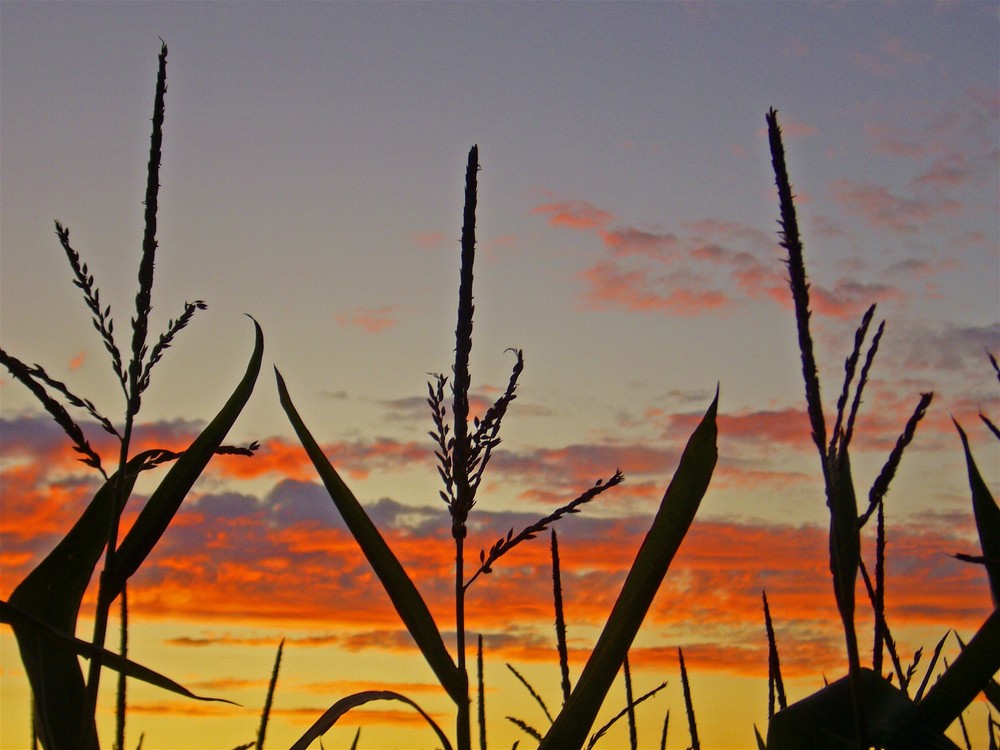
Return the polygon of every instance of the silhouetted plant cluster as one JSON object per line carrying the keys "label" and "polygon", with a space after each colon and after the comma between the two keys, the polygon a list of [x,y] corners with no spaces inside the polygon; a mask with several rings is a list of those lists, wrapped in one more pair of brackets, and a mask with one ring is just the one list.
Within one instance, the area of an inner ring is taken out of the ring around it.
{"label": "silhouetted plant cluster", "polygon": [[[98,750],[95,716],[102,667],[119,673],[114,748],[125,750],[126,676],[187,697],[207,701],[168,678],[127,658],[127,580],[140,568],[213,455],[223,453],[251,455],[258,446],[230,447],[222,443],[252,392],[262,360],[263,334],[255,322],[255,346],[245,373],[228,401],[186,451],[131,451],[132,435],[152,370],[205,302],[189,302],[151,346],[149,341],[167,56],[165,44],[159,58],[145,204],[145,224],[130,345],[124,356],[116,341],[111,307],[103,304],[92,274],[71,245],[68,230],[56,222],[56,232],[124,395],[124,416],[120,427],[40,366],[29,365],[0,349],[0,362],[33,393],[68,436],[81,461],[101,474],[104,483],[64,538],[0,605],[0,621],[12,626],[33,693],[33,726],[45,750]],[[541,709],[548,724],[541,728],[520,717],[506,717],[543,750],[592,749],[619,720],[626,719],[632,750],[639,747],[636,708],[665,688],[665,681],[636,697],[628,652],[708,489],[717,461],[717,393],[689,440],[601,633],[574,684],[570,672],[556,524],[624,481],[619,469],[519,532],[511,528],[480,554],[471,576],[466,571],[467,524],[525,365],[522,350],[512,348],[515,360],[506,389],[480,419],[470,415],[478,150],[474,145],[467,159],[454,361],[451,378],[437,374],[427,387],[436,460],[455,551],[454,588],[456,643],[450,651],[421,593],[383,536],[314,438],[293,403],[283,377],[275,370],[279,401],[332,500],[428,665],[455,707],[455,732],[450,737],[415,700],[394,691],[370,689],[337,699],[291,747],[304,750],[353,709],[378,701],[400,702],[418,712],[445,749],[472,750],[472,693],[467,663],[466,596],[470,587],[520,544],[550,530],[556,649],[562,702],[556,711],[513,665],[506,666]],[[936,645],[917,691],[909,695],[921,653],[904,669],[885,617],[885,529],[883,507],[890,483],[933,397],[923,393],[859,511],[848,452],[862,397],[885,327],[880,323],[861,361],[876,306],[863,315],[847,360],[832,430],[828,435],[810,327],[809,289],[795,207],[775,110],[766,115],[779,200],[781,233],[795,313],[811,436],[820,458],[826,502],[830,510],[829,549],[831,581],[845,637],[848,675],[789,706],[781,674],[777,634],[766,592],[762,592],[769,675],[767,740],[756,731],[758,747],[770,750],[854,748],[956,748],[943,733],[981,691],[1000,708],[1000,687],[992,677],[1000,667],[1000,510],[977,469],[964,430],[955,423],[964,449],[982,555],[959,553],[955,557],[986,567],[995,609],[953,662],[931,683],[947,634]],[[855,624],[857,580],[860,572],[874,616],[872,668],[862,667]],[[118,527],[140,472],[172,463],[124,536]],[[111,474],[68,409],[82,410],[119,443],[116,468]],[[92,639],[77,639],[76,624],[84,594],[103,554]],[[479,633],[475,654],[479,750],[487,749],[483,636]],[[263,749],[284,646],[283,640],[276,653],[256,739],[236,750]],[[625,684],[624,708],[592,734],[591,729],[619,672]],[[700,748],[694,705],[682,649],[677,653],[691,749]],[[876,515],[874,581],[862,560],[860,531]],[[121,635],[117,653],[104,648],[110,608],[119,602]],[[667,710],[658,747],[665,750],[670,714]],[[893,671],[883,676],[883,652],[889,653]],[[990,715],[988,731],[994,749],[997,725]],[[91,660],[86,680],[77,657]],[[1000,439],[998,427],[981,415],[989,430]],[[360,729],[350,747],[358,748]],[[989,356],[999,379],[1000,366]]]}

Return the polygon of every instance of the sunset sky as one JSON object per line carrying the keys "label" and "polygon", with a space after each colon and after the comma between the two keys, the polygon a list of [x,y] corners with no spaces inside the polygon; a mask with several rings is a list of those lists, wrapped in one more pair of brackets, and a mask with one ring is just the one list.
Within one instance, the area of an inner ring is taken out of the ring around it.
{"label": "sunset sky", "polygon": [[[886,326],[851,450],[859,497],[864,497],[923,391],[936,393],[888,495],[887,615],[905,664],[951,629],[967,640],[992,610],[985,574],[950,555],[978,552],[957,419],[994,494],[1000,491],[1000,451],[977,414],[1000,420],[1000,388],[986,354],[1000,355],[1000,7],[996,2],[816,3],[0,3],[0,8],[0,335],[4,351],[46,369],[117,422],[123,415],[121,392],[52,227],[65,223],[125,341],[134,300],[159,37],[169,45],[153,326],[156,334],[192,300],[208,302],[155,368],[135,447],[184,448],[235,387],[254,345],[250,313],[265,331],[264,365],[253,396],[227,442],[262,444],[256,457],[215,459],[130,587],[132,657],[198,692],[243,704],[201,704],[137,685],[130,689],[128,744],[149,750],[226,749],[253,740],[278,640],[287,639],[267,746],[287,747],[335,700],[362,689],[394,689],[411,697],[453,732],[453,707],[415,648],[320,483],[278,403],[272,366],[279,368],[301,415],[415,579],[451,644],[454,634],[450,521],[438,494],[426,380],[452,367],[465,156],[478,143],[480,159],[473,406],[480,414],[504,388],[518,347],[526,367],[471,520],[469,559],[621,468],[627,481],[558,526],[574,679],[579,675],[692,430],[719,386],[719,462],[711,486],[631,653],[636,691],[669,686],[637,710],[643,747],[656,743],[668,708],[670,749],[689,745],[676,652],[683,646],[703,748],[748,748],[767,721],[767,650],[760,594],[766,587],[790,700],[799,700],[847,670],[829,573],[822,474],[809,434],[765,125],[767,108],[779,110],[812,284],[813,327],[827,412],[832,415],[856,326],[869,303]],[[552,617],[549,545],[546,536],[519,547],[470,589],[469,634],[484,634],[490,747],[531,746],[508,714],[544,730],[546,718],[504,664],[516,666],[555,710],[561,699]],[[9,592],[71,526],[100,483],[28,391],[4,372],[0,380],[0,598]],[[361,748],[432,748],[435,736],[401,703],[352,713],[323,739],[326,748],[346,748],[361,725]],[[28,746],[29,693],[14,640],[0,628],[0,749]],[[91,442],[112,465],[117,447],[79,413]],[[624,706],[624,685],[614,685],[597,725]],[[985,703],[967,712],[972,737],[984,738]],[[861,606],[862,657],[870,654],[871,615]],[[111,747],[111,693],[100,715],[104,745]],[[624,723],[597,747],[628,746]],[[86,603],[79,636],[89,639],[91,603]],[[139,483],[137,506],[156,478]]]}

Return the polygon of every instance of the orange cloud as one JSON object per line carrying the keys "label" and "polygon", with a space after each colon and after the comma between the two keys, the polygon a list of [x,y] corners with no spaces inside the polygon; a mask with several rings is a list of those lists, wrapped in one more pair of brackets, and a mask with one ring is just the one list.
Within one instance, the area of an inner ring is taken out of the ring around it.
{"label": "orange cloud", "polygon": [[[133,610],[146,618],[216,624],[222,635],[190,635],[171,643],[193,647],[231,643],[274,647],[271,640],[227,636],[227,624],[280,624],[298,646],[413,653],[413,645],[375,575],[304,459],[285,440],[267,439],[256,477],[274,476],[274,485],[261,497],[235,493],[196,492],[184,505],[129,589]],[[822,527],[696,519],[649,614],[649,631],[661,641],[639,644],[648,660],[668,659],[675,642],[691,643],[704,668],[763,673],[760,591],[767,589],[787,669],[815,672],[815,663],[841,664],[840,639],[829,577],[826,532]],[[666,474],[677,463],[676,449],[645,445],[578,445],[520,453],[497,451],[496,474],[522,487],[542,486],[565,502],[620,465],[632,479],[577,515],[560,522],[564,594],[576,664],[593,644],[589,633],[604,623],[650,521],[648,515],[625,514],[619,498],[660,499]],[[921,524],[890,526],[888,577],[890,627],[957,627],[967,631],[977,626],[989,604],[982,571],[949,557],[954,551],[975,551],[971,520],[927,518]],[[19,460],[3,467],[3,589],[8,591],[72,523],[94,492],[96,480],[85,471],[53,479],[39,469],[56,433],[33,440],[29,422],[17,443]],[[513,550],[468,590],[469,628],[488,634],[489,646],[511,659],[552,660],[549,540],[543,535]],[[384,498],[366,508],[418,586],[451,643],[454,550],[445,506],[411,507]],[[755,486],[797,476],[785,467],[748,469],[730,458],[732,445],[806,446],[808,427],[800,409],[788,408],[720,415],[719,488]],[[862,411],[856,442],[887,452],[916,402],[876,381],[873,399],[879,408]],[[510,529],[518,532],[545,512],[498,511],[477,507],[470,517],[467,566],[471,575],[477,555]],[[428,447],[382,440],[326,446],[337,461],[363,457],[394,466],[428,462]],[[177,439],[192,426],[181,423],[150,426],[149,439]],[[688,434],[698,414],[661,415],[675,434]],[[257,459],[242,459],[218,475],[239,475]],[[942,413],[934,429],[953,430]]]}

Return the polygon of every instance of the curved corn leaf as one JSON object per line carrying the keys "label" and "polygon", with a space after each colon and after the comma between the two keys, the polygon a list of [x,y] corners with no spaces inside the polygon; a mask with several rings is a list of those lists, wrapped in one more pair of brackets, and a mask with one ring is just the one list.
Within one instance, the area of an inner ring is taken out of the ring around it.
{"label": "curved corn leaf", "polygon": [[136,572],[163,534],[179,507],[234,423],[252,393],[261,364],[263,353],[263,334],[257,322],[253,321],[255,329],[255,345],[245,374],[222,409],[169,470],[140,512],[134,524],[119,546],[109,578],[113,588],[110,593],[117,596],[129,578]]}
{"label": "curved corn leaf", "polygon": [[[857,750],[859,745],[855,735],[854,707],[850,677],[844,677],[802,700],[775,714],[769,724],[766,744],[767,750]],[[924,750],[956,750],[957,746],[937,729],[929,725],[918,715],[917,706],[905,694],[875,672],[862,667],[857,674],[861,705],[865,707],[865,722],[869,735],[865,748],[872,744],[878,747],[917,748]]]}
{"label": "curved corn leaf", "polygon": [[340,477],[302,421],[291,400],[281,375],[275,370],[280,401],[299,439],[313,463],[331,498],[378,577],[398,613],[443,687],[456,704],[468,700],[464,679],[446,648],[437,626],[425,602],[409,576],[351,491]]}
{"label": "curved corn leaf", "polygon": [[97,647],[86,641],[65,634],[7,602],[0,600],[0,622],[9,624],[17,630],[30,630],[40,643],[44,643],[47,648],[66,648],[79,655],[98,662],[127,676],[191,699],[202,701],[221,702],[237,706],[241,704],[224,699],[196,695],[173,680],[153,670],[105,649]]}
{"label": "curved corn leaf", "polygon": [[582,747],[604,699],[617,674],[675,554],[690,526],[711,479],[717,459],[717,394],[701,422],[690,437],[672,479],[599,639],[569,699],[539,746],[539,750],[563,750]]}
{"label": "curved corn leaf", "polygon": [[[987,561],[1000,559],[1000,509],[981,475],[973,458],[966,434],[956,420],[955,425],[962,441],[966,459],[972,497],[973,509],[983,554]],[[994,607],[1000,606],[1000,571],[995,564],[986,566]]]}
{"label": "curved corn leaf", "polygon": [[405,696],[392,691],[373,691],[361,691],[346,697],[333,704],[292,746],[290,750],[306,750],[312,742],[331,728],[341,717],[354,708],[373,701],[386,700],[400,701],[414,708],[435,732],[444,750],[452,750],[452,747],[443,731],[423,709],[413,701]]}
{"label": "curved corn leaf", "polygon": [[[69,532],[14,590],[9,597],[9,606],[57,632],[73,638],[82,599],[107,542],[111,517],[118,494],[118,472],[103,484]],[[76,653],[65,644],[52,643],[31,624],[11,622],[25,668],[35,699],[39,736],[45,748],[75,747],[81,742],[81,727],[96,742],[96,730],[92,716],[84,717],[85,684]],[[151,453],[144,453],[134,457],[126,467],[126,494],[130,493],[140,469]]]}
{"label": "curved corn leaf", "polygon": [[917,705],[917,713],[921,722],[932,728],[942,732],[951,725],[1000,670],[1000,609],[995,609],[955,660],[945,671],[934,685],[929,688],[924,698]]}

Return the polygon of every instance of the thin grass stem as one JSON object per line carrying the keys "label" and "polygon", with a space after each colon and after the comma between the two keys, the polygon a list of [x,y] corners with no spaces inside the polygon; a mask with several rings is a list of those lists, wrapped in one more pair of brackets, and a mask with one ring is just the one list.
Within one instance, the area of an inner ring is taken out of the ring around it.
{"label": "thin grass stem", "polygon": [[256,740],[255,750],[263,750],[270,715],[283,652],[284,638],[282,638],[277,649],[275,660],[269,682],[264,704],[262,709],[261,718]]}
{"label": "thin grass stem", "polygon": [[479,735],[480,750],[487,750],[487,737],[485,703],[484,666],[483,657],[483,636],[479,633],[477,641],[477,664],[478,686],[478,713]]}
{"label": "thin grass stem", "polygon": [[542,735],[539,731],[522,720],[511,716],[506,716],[505,718],[519,728],[538,742],[542,742]]}
{"label": "thin grass stem", "polygon": [[[116,736],[115,747],[119,750],[124,750],[125,746],[126,711],[127,707],[126,674],[119,672],[117,679],[116,710]],[[119,599],[120,632],[119,653],[122,658],[127,658],[128,652],[128,606],[127,585],[122,587]]]}
{"label": "thin grass stem", "polygon": [[831,456],[836,455],[838,448],[837,443],[841,436],[841,431],[846,405],[850,392],[850,386],[854,376],[861,349],[876,307],[873,303],[864,314],[862,321],[855,334],[855,340],[851,354],[845,362],[845,378],[841,393],[837,403],[837,411],[836,420],[827,450],[827,454]]}
{"label": "thin grass stem", "polygon": [[551,544],[553,591],[555,616],[555,626],[561,678],[561,684],[564,706],[571,693],[566,625],[563,602],[557,531],[553,528],[551,532]]}
{"label": "thin grass stem", "polygon": [[688,721],[691,744],[691,750],[700,750],[700,745],[691,695],[690,686],[683,656],[682,649],[678,647],[679,660],[683,694]]}
{"label": "thin grass stem", "polygon": [[[880,343],[885,327],[885,322],[882,320],[875,334],[866,356],[866,360],[862,368],[858,383],[839,453],[846,451],[853,435],[855,422],[861,403],[861,397],[868,380],[868,376]],[[874,310],[874,304],[871,309]]]}
{"label": "thin grass stem", "polygon": [[879,501],[878,505],[876,527],[876,551],[874,577],[875,577],[873,607],[874,613],[873,642],[873,656],[872,669],[881,676],[883,665],[883,633],[886,626],[885,615],[885,580],[886,540],[884,514],[884,501]]}
{"label": "thin grass stem", "polygon": [[630,742],[630,746],[631,750],[638,750],[638,743],[632,680],[628,655],[626,654],[623,663],[623,669],[626,694],[626,713],[628,721]]}
{"label": "thin grass stem", "polygon": [[934,396],[933,392],[922,393],[918,403],[896,443],[880,473],[873,484],[869,494],[869,505],[867,509],[860,517],[858,521],[858,528],[863,527],[880,502],[886,496],[890,484],[900,463],[904,450],[912,440],[917,426],[923,417]]}
{"label": "thin grass stem", "polygon": [[607,481],[600,480],[592,487],[567,504],[558,508],[554,512],[522,530],[518,535],[514,536],[512,528],[505,537],[501,537],[490,549],[488,553],[483,549],[480,554],[480,566],[464,586],[468,588],[480,575],[491,573],[493,564],[508,552],[522,542],[533,539],[565,515],[578,513],[581,506],[591,501],[604,492],[624,481],[624,476],[619,468]]}
{"label": "thin grass stem", "polygon": [[638,698],[631,701],[596,732],[590,737],[586,747],[590,750],[595,747],[598,741],[605,736],[608,731],[620,720],[628,714],[630,705],[634,710],[634,708],[654,696],[666,687],[667,683],[663,682]]}
{"label": "thin grass stem", "polygon": [[529,693],[533,699],[541,708],[550,724],[553,722],[553,718],[544,700],[523,675],[514,667],[509,662],[506,665],[509,671],[519,680]]}

